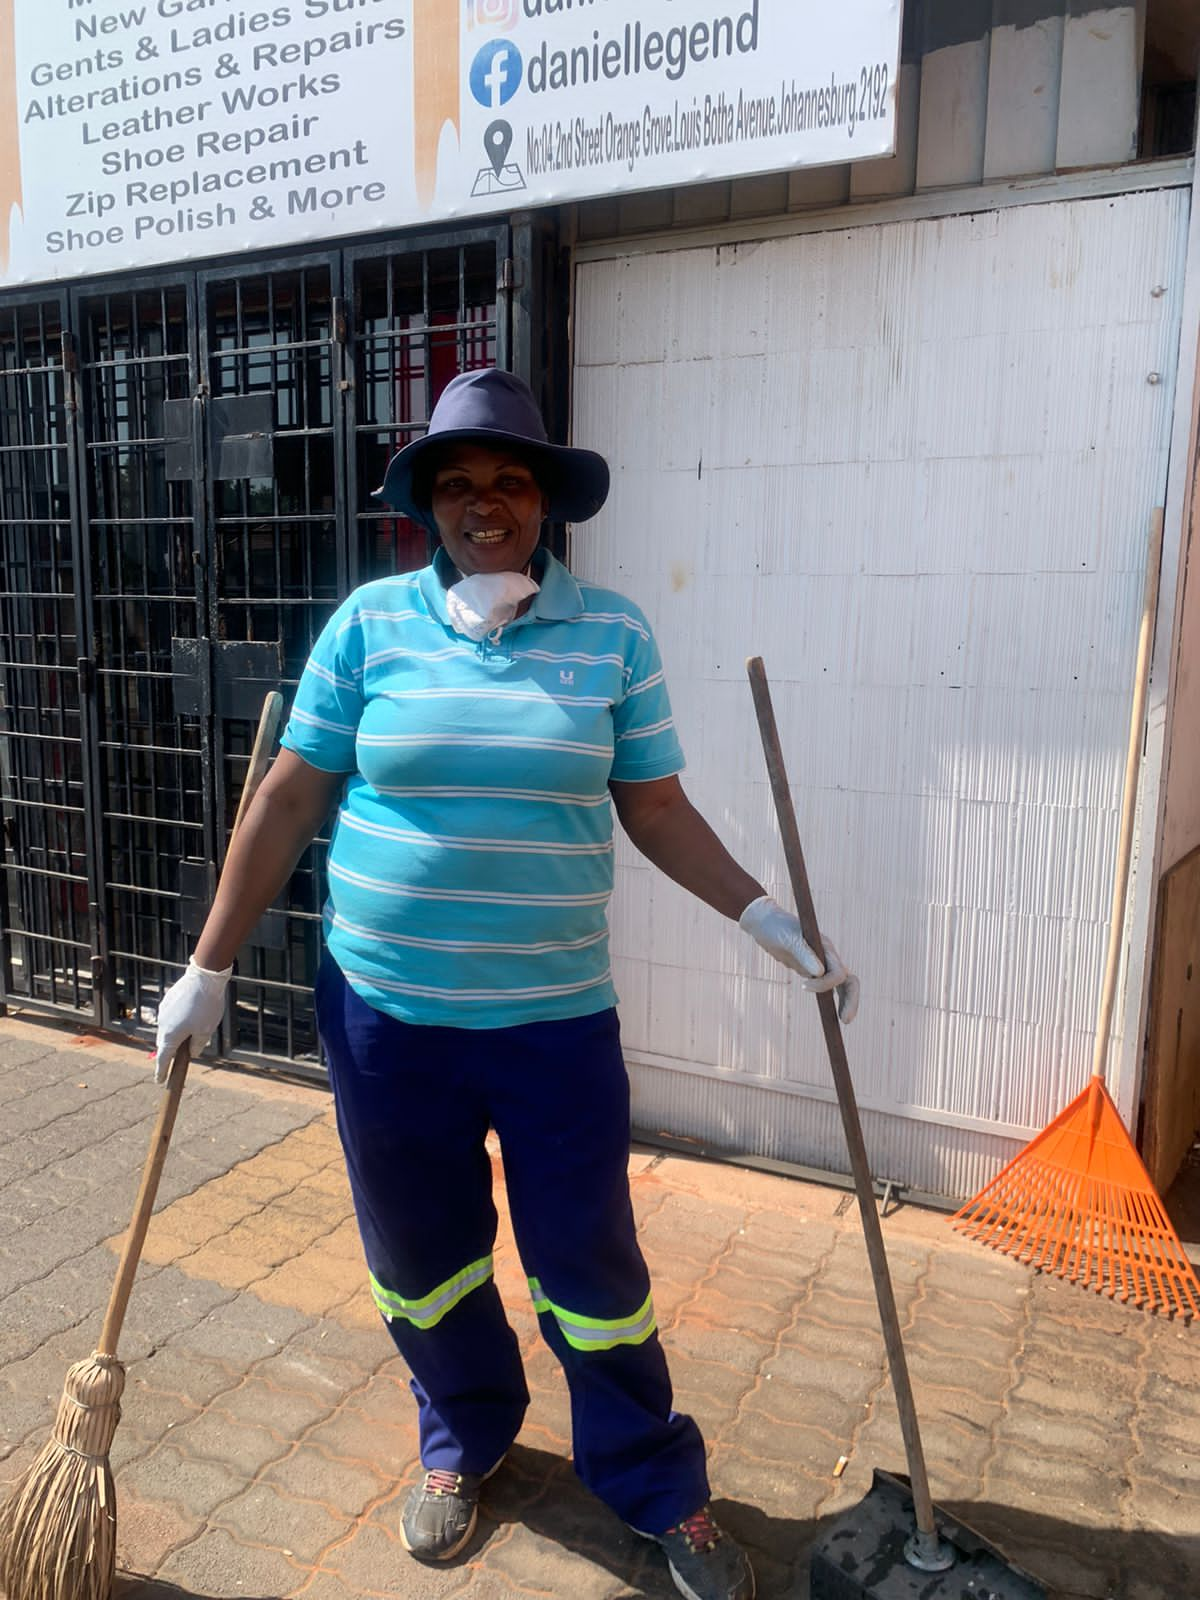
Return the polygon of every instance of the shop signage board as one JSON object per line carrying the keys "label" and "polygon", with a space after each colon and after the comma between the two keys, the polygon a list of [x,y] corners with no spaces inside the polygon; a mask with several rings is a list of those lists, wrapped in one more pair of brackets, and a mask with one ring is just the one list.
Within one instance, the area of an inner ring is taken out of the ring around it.
{"label": "shop signage board", "polygon": [[449,220],[720,178],[876,157],[893,151],[902,0],[439,0],[0,0],[0,285],[43,281]]}

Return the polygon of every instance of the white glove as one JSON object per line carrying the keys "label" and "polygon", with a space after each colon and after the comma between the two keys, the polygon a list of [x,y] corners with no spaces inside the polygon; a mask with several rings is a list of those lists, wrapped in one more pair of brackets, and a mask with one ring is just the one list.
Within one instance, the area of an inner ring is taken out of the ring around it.
{"label": "white glove", "polygon": [[184,1041],[191,1039],[191,1053],[194,1058],[205,1048],[223,1017],[225,993],[232,971],[232,966],[222,971],[209,971],[190,961],[182,977],[165,992],[158,1007],[155,1071],[155,1083],[166,1084],[175,1054]]}
{"label": "white glove", "polygon": [[751,902],[739,917],[739,925],[771,956],[800,975],[802,987],[811,992],[837,991],[839,1017],[843,1024],[849,1024],[857,1013],[859,998],[859,980],[847,970],[834,946],[822,937],[824,964],[805,941],[798,919],[778,904],[772,897],[764,895]]}

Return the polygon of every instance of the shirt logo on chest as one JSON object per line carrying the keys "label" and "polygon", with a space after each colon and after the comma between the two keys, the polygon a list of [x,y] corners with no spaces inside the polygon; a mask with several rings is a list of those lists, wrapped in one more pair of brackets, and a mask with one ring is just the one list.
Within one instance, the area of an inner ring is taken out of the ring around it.
{"label": "shirt logo on chest", "polygon": [[573,687],[575,680],[574,670],[560,669],[559,677],[560,679],[560,685],[567,687]]}

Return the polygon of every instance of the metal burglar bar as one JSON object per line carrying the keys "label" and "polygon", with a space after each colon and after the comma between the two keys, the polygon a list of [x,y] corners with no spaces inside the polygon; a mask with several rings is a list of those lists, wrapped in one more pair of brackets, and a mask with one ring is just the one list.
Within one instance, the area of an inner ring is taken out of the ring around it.
{"label": "metal burglar bar", "polygon": [[388,512],[370,500],[370,491],[381,484],[390,454],[424,432],[436,398],[456,373],[491,365],[510,366],[507,290],[500,285],[508,253],[508,227],[476,230],[449,248],[434,247],[390,257],[369,249],[348,252],[348,268],[353,275],[353,318],[355,333],[355,371],[348,410],[351,439],[351,491],[355,522],[353,582],[422,566],[430,559],[430,536],[424,528]]}
{"label": "metal burglar bar", "polygon": [[[160,995],[181,971],[207,911],[265,691],[280,686],[290,698],[313,642],[340,599],[357,583],[426,562],[428,533],[371,501],[392,451],[424,430],[437,395],[459,370],[510,362],[510,229],[507,224],[201,271],[173,271],[78,286],[62,304],[52,296],[0,299],[0,761],[6,834],[4,894],[0,899],[0,997],[92,1013],[96,1022],[148,1036]],[[325,891],[325,837],[318,839],[243,951],[221,1042],[227,1056],[319,1070],[310,999]],[[62,359],[78,340],[78,377]]]}
{"label": "metal burglar bar", "polygon": [[[262,272],[202,277],[204,362],[209,384],[210,495],[215,563],[209,623],[213,647],[217,811],[230,827],[265,691],[282,683],[289,700],[313,640],[347,588],[342,411],[344,322],[337,294],[341,264],[324,256]],[[251,1056],[317,1063],[317,1047],[309,992],[315,971],[324,888],[318,851],[310,851],[243,951],[231,996],[227,1050]]]}
{"label": "metal burglar bar", "polygon": [[87,786],[85,782],[79,663],[83,655],[75,579],[73,453],[62,301],[56,297],[0,307],[0,746],[5,878],[0,904],[0,989],[5,1000],[68,1013],[94,1013],[93,965],[96,931],[90,903]]}
{"label": "metal burglar bar", "polygon": [[209,857],[208,756],[203,718],[176,707],[173,639],[199,637],[203,620],[204,566],[191,402],[196,385],[193,297],[184,284],[161,283],[130,290],[80,295],[77,305],[84,438],[81,479],[90,578],[97,717],[103,924],[101,950],[105,964],[107,1021],[146,1025],[159,998],[186,958],[187,940],[179,918],[186,860]]}

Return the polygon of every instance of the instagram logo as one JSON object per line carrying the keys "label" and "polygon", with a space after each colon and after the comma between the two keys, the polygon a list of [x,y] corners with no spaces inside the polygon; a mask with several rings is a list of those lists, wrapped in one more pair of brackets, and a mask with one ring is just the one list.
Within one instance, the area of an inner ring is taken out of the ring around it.
{"label": "instagram logo", "polygon": [[488,28],[499,31],[509,31],[513,29],[518,19],[519,9],[519,0],[467,0],[467,15],[469,28]]}

